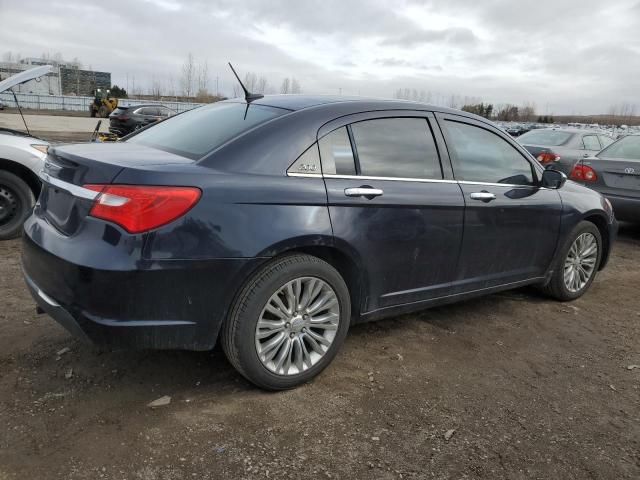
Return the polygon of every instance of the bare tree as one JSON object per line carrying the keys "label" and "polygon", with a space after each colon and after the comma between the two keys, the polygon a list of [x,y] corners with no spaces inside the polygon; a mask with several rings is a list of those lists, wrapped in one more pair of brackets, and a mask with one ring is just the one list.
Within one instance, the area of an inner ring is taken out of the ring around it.
{"label": "bare tree", "polygon": [[187,97],[192,97],[193,95],[194,82],[195,72],[195,63],[194,58],[192,53],[190,52],[187,57],[182,67],[181,87],[183,95]]}
{"label": "bare tree", "polygon": [[280,90],[280,93],[283,94],[289,94],[290,92],[290,82],[289,78],[285,78],[282,83]]}
{"label": "bare tree", "polygon": [[197,69],[197,84],[198,96],[204,96],[208,95],[209,80],[208,67],[208,63],[206,60],[204,63],[199,65]]}
{"label": "bare tree", "polygon": [[302,90],[300,84],[297,79],[293,78],[291,80],[291,93],[294,94],[298,94],[302,93]]}
{"label": "bare tree", "polygon": [[249,92],[255,92],[258,80],[257,75],[253,72],[247,72],[245,75],[244,80],[244,84],[246,88]]}
{"label": "bare tree", "polygon": [[267,79],[263,76],[260,76],[257,81],[255,93],[264,94],[265,94],[268,87],[268,83]]}
{"label": "bare tree", "polygon": [[175,80],[173,75],[169,75],[168,79],[167,80],[167,95],[175,97],[176,95]]}
{"label": "bare tree", "polygon": [[155,74],[152,79],[151,87],[149,92],[153,97],[156,100],[160,100],[163,94],[163,90],[162,83],[157,77],[156,79]]}

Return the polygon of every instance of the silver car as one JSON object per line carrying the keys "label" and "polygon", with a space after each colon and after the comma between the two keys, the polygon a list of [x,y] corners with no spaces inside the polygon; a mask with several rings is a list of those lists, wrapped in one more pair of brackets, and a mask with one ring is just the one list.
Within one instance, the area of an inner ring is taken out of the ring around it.
{"label": "silver car", "polygon": [[577,162],[582,159],[593,155],[612,143],[614,139],[607,134],[592,130],[568,128],[549,128],[529,131],[518,138],[518,142],[523,145],[543,166],[554,165],[554,169],[559,170],[569,175]]}
{"label": "silver car", "polygon": [[[39,173],[43,166],[49,143],[27,133],[10,129],[0,128],[0,240],[13,238],[21,235],[23,221],[29,216],[40,190]],[[51,66],[41,66],[20,73],[0,82],[0,93],[7,90],[16,85],[44,75],[51,71]]]}

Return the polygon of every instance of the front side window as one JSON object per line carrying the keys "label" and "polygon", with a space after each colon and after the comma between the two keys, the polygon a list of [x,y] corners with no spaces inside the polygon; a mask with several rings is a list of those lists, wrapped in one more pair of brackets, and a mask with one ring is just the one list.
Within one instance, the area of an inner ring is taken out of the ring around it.
{"label": "front side window", "polygon": [[509,143],[494,133],[479,127],[454,121],[446,121],[445,125],[448,133],[448,147],[451,154],[455,177],[459,180],[488,183],[498,183],[516,185],[533,185],[534,179],[531,164]]}
{"label": "front side window", "polygon": [[596,135],[587,135],[583,137],[583,141],[584,149],[587,150],[595,151],[599,151],[601,148],[600,144]]}
{"label": "front side window", "polygon": [[323,173],[327,174],[350,175],[355,175],[356,171],[353,153],[348,133],[346,127],[341,127],[328,134],[319,140],[320,155],[322,160]]}
{"label": "front side window", "polygon": [[359,163],[361,175],[366,176],[429,179],[442,179],[442,175],[437,148],[427,120],[423,118],[388,118],[364,121],[352,124],[351,129]]}

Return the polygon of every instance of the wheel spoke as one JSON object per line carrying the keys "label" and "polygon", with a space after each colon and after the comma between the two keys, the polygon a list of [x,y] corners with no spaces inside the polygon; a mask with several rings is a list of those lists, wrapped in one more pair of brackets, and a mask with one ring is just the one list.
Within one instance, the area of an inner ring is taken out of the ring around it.
{"label": "wheel spoke", "polygon": [[311,279],[304,283],[304,292],[301,298],[300,303],[300,310],[305,309],[309,304],[312,299],[312,294],[316,284],[318,280],[314,279]]}
{"label": "wheel spoke", "polygon": [[282,311],[281,309],[274,306],[270,304],[266,304],[265,310],[283,320],[286,320],[288,317],[287,313]]}
{"label": "wheel spoke", "polygon": [[285,333],[282,332],[275,337],[267,342],[259,353],[261,353],[266,361],[272,360],[279,350],[287,337]]}
{"label": "wheel spoke", "polygon": [[283,368],[286,367],[287,360],[290,366],[290,355],[292,343],[291,338],[285,337],[284,345],[281,349],[274,361],[275,363],[275,371],[278,372],[282,369],[285,375],[288,371],[288,366],[286,370]]}

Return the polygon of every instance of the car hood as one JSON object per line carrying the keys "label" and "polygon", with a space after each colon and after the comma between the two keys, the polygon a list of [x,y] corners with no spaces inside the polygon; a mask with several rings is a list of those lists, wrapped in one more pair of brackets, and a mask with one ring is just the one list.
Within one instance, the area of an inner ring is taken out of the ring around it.
{"label": "car hood", "polygon": [[4,80],[0,82],[0,93],[1,93],[15,86],[29,81],[33,79],[38,78],[47,74],[54,68],[50,65],[43,65],[27,70],[23,71]]}

